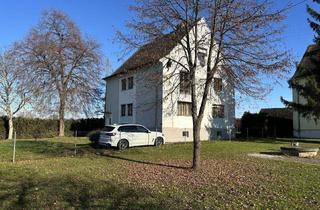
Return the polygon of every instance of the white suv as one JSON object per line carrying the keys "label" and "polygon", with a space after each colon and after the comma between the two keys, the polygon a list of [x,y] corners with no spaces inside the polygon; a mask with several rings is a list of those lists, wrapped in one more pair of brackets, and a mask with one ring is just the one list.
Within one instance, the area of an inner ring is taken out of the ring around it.
{"label": "white suv", "polygon": [[164,144],[164,135],[160,132],[154,132],[149,130],[143,126],[138,124],[124,124],[120,125],[109,125],[104,127],[100,133],[99,140],[99,145],[110,147],[117,147],[120,151],[129,147],[138,146],[150,145],[159,146]]}

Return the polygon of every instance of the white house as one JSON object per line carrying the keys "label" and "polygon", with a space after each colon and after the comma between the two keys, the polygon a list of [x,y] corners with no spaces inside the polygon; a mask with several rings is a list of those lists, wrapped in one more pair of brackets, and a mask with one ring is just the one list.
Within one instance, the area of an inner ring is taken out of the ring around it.
{"label": "white house", "polygon": [[[320,138],[320,121],[316,122],[313,118],[307,118],[302,116],[298,111],[294,111],[293,114],[293,133],[294,137],[303,138]],[[298,80],[298,81],[303,83],[304,81],[300,74],[300,70],[302,67],[305,68],[319,68],[319,67],[312,64],[310,56],[314,50],[320,50],[314,45],[310,45],[307,49],[297,68],[297,69],[291,80]],[[302,104],[306,102],[306,100],[303,96],[299,95],[297,90],[294,89],[292,90],[293,94],[293,102],[297,103]]]}
{"label": "white house", "polygon": [[[105,78],[106,83],[105,124],[124,123],[138,123],[144,125],[152,130],[156,130],[161,131],[165,134],[167,142],[188,141],[192,140],[192,130],[191,99],[190,88],[186,79],[186,72],[179,66],[174,64],[173,60],[179,60],[185,63],[186,61],[183,57],[183,49],[177,42],[185,38],[182,30],[178,30],[159,38],[143,46],[126,61],[112,74]],[[229,84],[223,71],[219,71],[215,76],[207,102],[201,127],[201,139],[205,140],[221,138],[226,139],[234,136],[233,127],[234,129],[235,110],[234,87]],[[198,56],[199,60],[196,78],[197,82],[197,88],[200,92],[206,77],[205,63],[207,55],[206,43],[202,45]],[[198,21],[200,34],[206,37],[209,29],[203,19]]]}

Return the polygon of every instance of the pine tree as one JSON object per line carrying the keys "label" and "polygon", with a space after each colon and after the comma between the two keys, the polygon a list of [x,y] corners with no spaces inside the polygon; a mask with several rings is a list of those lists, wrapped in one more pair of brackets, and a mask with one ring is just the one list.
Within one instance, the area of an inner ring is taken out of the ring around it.
{"label": "pine tree", "polygon": [[[308,18],[308,22],[310,26],[315,33],[314,44],[309,46],[300,63],[297,67],[297,71],[291,80],[289,80],[289,86],[297,91],[299,96],[297,101],[291,102],[285,100],[281,98],[282,102],[288,107],[293,109],[299,112],[302,116],[316,120],[320,120],[320,14],[308,5],[307,6],[307,11],[312,18]],[[320,0],[312,0],[317,3],[320,4]],[[302,104],[300,100],[303,100]]]}

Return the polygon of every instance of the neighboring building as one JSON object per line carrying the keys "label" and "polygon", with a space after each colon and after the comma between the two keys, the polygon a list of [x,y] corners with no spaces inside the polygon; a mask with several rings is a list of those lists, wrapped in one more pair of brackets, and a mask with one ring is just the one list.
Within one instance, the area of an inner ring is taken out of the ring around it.
{"label": "neighboring building", "polygon": [[[191,92],[189,84],[186,79],[187,74],[182,68],[177,67],[173,62],[177,58],[181,58],[181,62],[186,62],[182,55],[183,51],[178,42],[185,38],[185,34],[178,28],[176,31],[159,38],[143,46],[135,53],[121,66],[111,75],[105,78],[106,84],[106,97],[105,118],[106,124],[123,123],[138,123],[144,125],[152,130],[158,130],[165,134],[167,142],[188,141],[192,140]],[[229,133],[233,138],[234,132],[233,133],[235,114],[234,87],[227,83],[226,76],[223,71],[219,71],[215,76],[209,95],[201,127],[201,133],[200,138],[203,140],[222,138],[229,138]],[[197,82],[197,87],[201,88],[206,76],[205,64],[207,53],[206,45],[203,45],[198,55],[199,61],[199,68],[196,76]],[[205,36],[209,29],[203,19],[198,21],[199,27],[199,33]]]}
{"label": "neighboring building", "polygon": [[[303,117],[298,111],[294,111],[293,114],[293,133],[294,137],[303,138],[320,138],[320,121],[315,121],[312,117],[310,118]],[[315,66],[311,60],[310,57],[311,52],[315,50],[317,46],[313,45],[310,45],[304,55],[299,64],[295,73],[291,79],[292,80],[299,80],[303,83],[304,81],[302,76],[301,75],[299,70],[303,68],[319,68],[319,66]],[[305,103],[305,98],[304,98],[300,95],[299,95],[297,90],[293,89],[293,102],[302,104]]]}

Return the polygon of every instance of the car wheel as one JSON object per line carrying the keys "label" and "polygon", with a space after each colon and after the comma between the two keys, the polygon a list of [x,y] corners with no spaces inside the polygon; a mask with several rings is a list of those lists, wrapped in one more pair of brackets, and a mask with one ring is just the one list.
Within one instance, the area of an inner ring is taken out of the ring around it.
{"label": "car wheel", "polygon": [[163,144],[164,143],[162,138],[161,137],[157,137],[155,141],[155,146],[159,146]]}
{"label": "car wheel", "polygon": [[118,143],[118,145],[117,145],[119,150],[123,150],[128,148],[129,146],[129,142],[127,140],[123,139],[124,140],[120,140]]}

